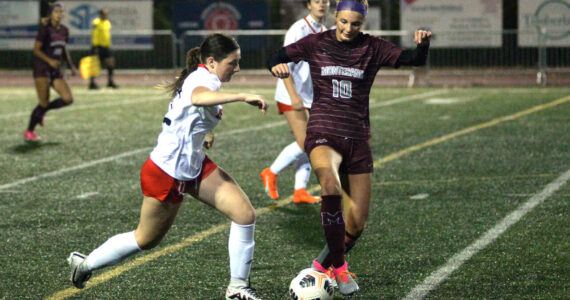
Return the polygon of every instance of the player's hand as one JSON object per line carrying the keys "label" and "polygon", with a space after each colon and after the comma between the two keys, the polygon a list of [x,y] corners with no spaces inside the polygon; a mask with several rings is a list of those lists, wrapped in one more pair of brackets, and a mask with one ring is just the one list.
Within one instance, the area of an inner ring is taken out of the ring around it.
{"label": "player's hand", "polygon": [[288,65],[284,63],[273,66],[271,69],[273,76],[280,78],[286,78],[290,76],[290,71]]}
{"label": "player's hand", "polygon": [[414,34],[414,42],[418,45],[423,47],[431,45],[430,44],[430,42],[432,34],[430,31],[421,30],[417,30]]}
{"label": "player's hand", "polygon": [[214,141],[214,134],[211,130],[211,132],[208,132],[205,137],[204,146],[206,149],[210,149],[213,145]]}
{"label": "player's hand", "polygon": [[267,111],[267,102],[262,96],[253,94],[243,94],[243,101],[251,105],[256,106],[264,113]]}
{"label": "player's hand", "polygon": [[304,109],[303,101],[297,96],[293,96],[295,97],[291,97],[291,106],[293,110],[298,111],[303,111]]}
{"label": "player's hand", "polygon": [[56,69],[60,67],[60,61],[54,59],[50,59],[48,62],[48,63],[52,68]]}

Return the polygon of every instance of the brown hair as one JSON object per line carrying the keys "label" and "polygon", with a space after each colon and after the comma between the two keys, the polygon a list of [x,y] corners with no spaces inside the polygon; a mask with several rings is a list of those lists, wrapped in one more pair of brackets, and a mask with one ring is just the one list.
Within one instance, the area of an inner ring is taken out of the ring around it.
{"label": "brown hair", "polygon": [[235,39],[228,35],[216,33],[206,37],[199,47],[195,47],[189,50],[186,54],[185,69],[183,69],[175,81],[167,85],[166,88],[173,98],[180,90],[184,81],[189,74],[198,68],[198,64],[202,63],[209,57],[213,57],[216,62],[220,62],[233,52],[239,49],[239,45]]}

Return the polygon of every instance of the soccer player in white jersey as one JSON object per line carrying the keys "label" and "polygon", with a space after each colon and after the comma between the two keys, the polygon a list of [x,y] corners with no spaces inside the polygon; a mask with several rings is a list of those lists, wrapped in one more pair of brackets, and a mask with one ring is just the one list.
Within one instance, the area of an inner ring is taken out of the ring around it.
{"label": "soccer player in white jersey", "polygon": [[141,187],[144,195],[138,227],[133,231],[115,235],[86,256],[77,252],[71,253],[68,259],[72,269],[72,284],[78,288],[83,288],[93,271],[115,264],[140,251],[150,249],[158,245],[173,223],[185,192],[224,214],[232,221],[230,229],[228,245],[231,277],[226,293],[226,299],[261,299],[249,285],[248,280],[254,247],[255,212],[248,198],[232,177],[208,158],[202,151],[203,145],[211,145],[212,140],[205,144],[206,136],[221,120],[222,104],[233,102],[244,102],[258,107],[265,113],[267,106],[266,102],[261,96],[252,94],[219,92],[222,82],[229,82],[233,74],[239,71],[240,49],[235,39],[224,34],[214,34],[207,37],[200,46],[187,51],[186,67],[175,82],[170,85],[169,89],[173,98],[163,120],[162,129],[156,146],[141,169]]}
{"label": "soccer player in white jersey", "polygon": [[[289,64],[292,76],[284,79],[278,79],[275,95],[279,113],[284,115],[295,137],[295,141],[284,148],[269,168],[262,170],[260,176],[268,195],[275,200],[279,199],[277,178],[279,173],[291,164],[295,162],[295,189],[293,197],[293,203],[314,203],[320,201],[319,197],[314,197],[305,190],[311,171],[311,165],[303,147],[305,140],[308,116],[307,110],[311,108],[313,100],[313,89],[309,66],[306,62],[302,61]],[[285,37],[284,46],[291,44],[310,34],[326,31],[324,23],[330,7],[329,0],[307,0],[306,5],[309,11],[308,15],[294,23],[288,30]]]}

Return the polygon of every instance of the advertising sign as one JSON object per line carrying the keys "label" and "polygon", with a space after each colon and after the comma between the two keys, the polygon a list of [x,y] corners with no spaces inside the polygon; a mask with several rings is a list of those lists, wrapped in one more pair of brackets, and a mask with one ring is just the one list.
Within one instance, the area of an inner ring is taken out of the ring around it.
{"label": "advertising sign", "polygon": [[[432,47],[456,48],[477,47],[502,47],[502,38],[501,34],[503,13],[502,8],[502,0],[400,0],[401,8],[401,29],[412,32],[418,29],[428,29],[435,33],[431,43]],[[402,41],[404,46],[413,47],[413,40],[410,36]]]}
{"label": "advertising sign", "polygon": [[63,4],[65,9],[65,16],[63,23],[70,28],[70,38],[69,49],[89,49],[91,44],[91,38],[92,20],[99,16],[99,11],[104,8],[108,10],[112,28],[111,32],[112,36],[112,45],[113,49],[152,49],[153,45],[152,35],[153,23],[153,0],[147,0],[99,1],[93,1],[64,0],[58,2]]}
{"label": "advertising sign", "polygon": [[178,36],[185,31],[190,30],[226,30],[249,29],[264,29],[268,28],[269,22],[269,10],[266,1],[260,0],[211,1],[199,0],[192,1],[176,1],[173,13],[175,31]]}
{"label": "advertising sign", "polygon": [[519,0],[518,25],[519,31],[518,42],[520,47],[536,47],[540,45],[551,47],[570,47],[570,0]]}
{"label": "advertising sign", "polygon": [[36,34],[38,30],[40,18],[39,13],[39,1],[32,0],[34,1],[20,0],[22,1],[0,1],[0,49],[32,50]]}

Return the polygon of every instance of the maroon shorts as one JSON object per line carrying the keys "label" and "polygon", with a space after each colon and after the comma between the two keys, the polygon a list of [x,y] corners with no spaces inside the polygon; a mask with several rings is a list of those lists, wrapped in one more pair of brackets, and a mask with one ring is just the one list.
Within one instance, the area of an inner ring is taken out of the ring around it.
{"label": "maroon shorts", "polygon": [[334,135],[324,134],[307,133],[304,145],[305,151],[309,157],[312,150],[319,146],[329,146],[342,156],[342,160],[339,171],[346,174],[355,174],[372,173],[373,169],[373,160],[369,140],[352,139]]}
{"label": "maroon shorts", "polygon": [[60,68],[55,69],[50,66],[46,63],[40,62],[36,62],[34,63],[33,72],[33,77],[35,78],[46,77],[50,79],[51,82],[55,79],[59,78],[63,78],[63,75]]}
{"label": "maroon shorts", "polygon": [[141,170],[141,188],[144,195],[150,197],[163,201],[178,203],[183,200],[183,195],[187,192],[189,188],[207,178],[218,166],[206,156],[202,164],[202,171],[196,179],[188,181],[180,181],[170,176],[161,169],[148,157]]}

